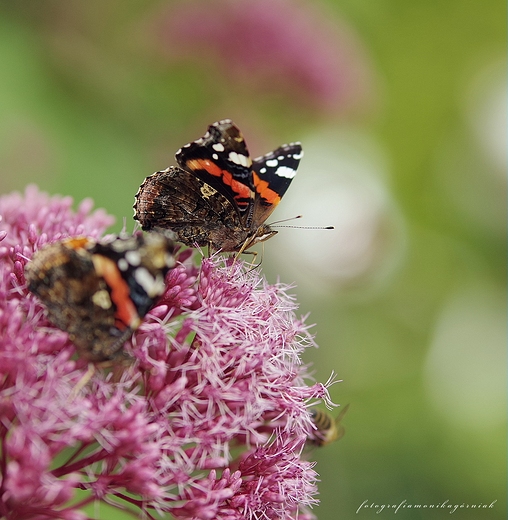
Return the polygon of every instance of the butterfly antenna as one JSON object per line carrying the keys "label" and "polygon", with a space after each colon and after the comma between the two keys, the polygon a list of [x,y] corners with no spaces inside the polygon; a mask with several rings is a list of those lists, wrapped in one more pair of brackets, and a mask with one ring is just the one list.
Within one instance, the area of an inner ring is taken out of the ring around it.
{"label": "butterfly antenna", "polygon": [[324,230],[328,230],[335,229],[335,227],[333,226],[302,226],[282,225],[283,226],[278,225],[276,226],[270,225],[270,227],[285,228],[305,229]]}
{"label": "butterfly antenna", "polygon": [[303,218],[303,215],[298,215],[296,216],[284,219],[277,221],[274,222],[269,225],[271,226],[274,224],[278,224],[280,223],[289,221],[297,219]]}
{"label": "butterfly antenna", "polygon": [[328,229],[335,229],[334,226],[324,226],[326,227],[320,226],[305,226],[283,225],[278,225],[278,224],[301,218],[303,218],[303,215],[300,215],[293,217],[276,221],[270,224],[270,227],[284,228],[307,229],[321,229],[319,230]]}

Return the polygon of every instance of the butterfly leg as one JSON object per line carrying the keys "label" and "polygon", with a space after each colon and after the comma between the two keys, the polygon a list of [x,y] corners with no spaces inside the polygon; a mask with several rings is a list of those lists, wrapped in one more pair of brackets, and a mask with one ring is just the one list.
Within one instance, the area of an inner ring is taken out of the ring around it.
{"label": "butterfly leg", "polygon": [[89,363],[87,371],[85,372],[76,385],[71,391],[67,400],[70,402],[74,400],[82,389],[86,386],[93,376],[95,372],[96,368],[95,363]]}

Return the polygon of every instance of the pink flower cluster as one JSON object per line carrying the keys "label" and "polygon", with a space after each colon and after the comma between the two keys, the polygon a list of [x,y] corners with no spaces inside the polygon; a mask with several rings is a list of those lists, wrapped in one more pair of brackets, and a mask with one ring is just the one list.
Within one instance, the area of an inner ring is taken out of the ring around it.
{"label": "pink flower cluster", "polygon": [[295,317],[296,304],[284,284],[269,285],[256,270],[247,270],[240,261],[207,258],[196,268],[190,250],[180,252],[178,266],[167,275],[167,291],[126,346],[136,361],[117,370],[97,369],[89,383],[78,392],[72,392],[86,370],[86,362],[74,358],[75,351],[66,334],[47,322],[43,305],[25,289],[24,267],[34,252],[44,244],[72,234],[99,238],[113,220],[101,211],[90,212],[91,202],[84,202],[75,213],[68,198],[50,197],[29,186],[24,196],[13,194],[0,197],[0,489],[0,516],[9,519],[47,519],[85,520],[84,505],[100,501],[144,514],[147,519],[167,512],[177,519],[311,519],[309,509],[315,502],[317,473],[301,453],[312,427],[308,407],[313,400],[329,400],[326,384],[307,385],[308,376],[300,358],[303,350],[314,345],[306,324]]}
{"label": "pink flower cluster", "polygon": [[281,93],[301,104],[309,105],[327,114],[330,110],[342,111],[364,103],[369,96],[366,79],[370,74],[359,44],[352,36],[352,30],[346,27],[344,22],[320,10],[319,6],[292,0],[217,0],[212,3],[205,0],[173,2],[169,7],[165,5],[155,13],[152,31],[160,35],[160,49],[172,59],[190,59],[201,64],[211,63],[229,83],[233,82],[233,91],[241,84],[244,88],[257,90],[262,93]]}

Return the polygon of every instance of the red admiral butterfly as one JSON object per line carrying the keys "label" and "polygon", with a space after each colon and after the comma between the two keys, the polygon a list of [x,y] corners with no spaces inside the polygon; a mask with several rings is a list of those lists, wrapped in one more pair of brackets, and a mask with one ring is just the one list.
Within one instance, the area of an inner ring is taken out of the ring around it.
{"label": "red admiral butterfly", "polygon": [[25,272],[29,290],[43,302],[47,310],[47,317],[54,325],[68,333],[79,354],[89,360],[98,362],[112,359],[118,354],[125,342],[137,328],[155,301],[165,290],[164,277],[175,264],[173,244],[167,237],[154,233],[144,236],[140,234],[125,238],[117,237],[99,243],[84,237],[71,238],[47,245],[35,253],[31,262],[26,265]]}
{"label": "red admiral butterfly", "polygon": [[257,243],[268,239],[277,233],[264,222],[273,211],[290,185],[303,154],[300,143],[293,143],[282,146],[270,153],[252,160],[241,132],[231,120],[225,119],[211,125],[204,136],[177,151],[176,157],[179,167],[171,167],[147,177],[136,194],[134,219],[140,222],[144,230],[161,228],[171,230],[179,241],[189,246],[209,246],[210,252],[220,251],[243,252]]}

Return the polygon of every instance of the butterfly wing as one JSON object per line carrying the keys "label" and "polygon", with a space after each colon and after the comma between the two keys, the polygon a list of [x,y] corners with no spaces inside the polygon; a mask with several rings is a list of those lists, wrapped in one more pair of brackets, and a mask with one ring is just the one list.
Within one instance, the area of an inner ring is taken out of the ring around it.
{"label": "butterfly wing", "polygon": [[223,195],[232,203],[241,216],[246,214],[254,201],[254,197],[252,173],[252,162],[244,139],[238,127],[229,119],[225,119],[210,125],[206,134],[201,138],[186,145],[176,152],[175,157],[181,168],[191,172]]}
{"label": "butterfly wing", "polygon": [[253,226],[258,226],[264,223],[279,203],[296,174],[300,161],[303,156],[303,151],[300,143],[296,142],[284,145],[265,155],[254,159],[252,164],[255,195],[255,201],[252,220],[253,220]]}
{"label": "butterfly wing", "polygon": [[157,172],[146,178],[137,193],[134,208],[135,213],[134,218],[140,222],[144,230],[159,228],[171,230],[176,234],[178,240],[190,246],[198,245],[203,246],[209,245],[211,234],[222,230],[225,235],[228,229],[237,229],[243,226],[231,202],[214,188],[191,173],[178,167],[170,167],[165,170]]}
{"label": "butterfly wing", "polygon": [[301,145],[297,143],[286,144],[252,162],[245,141],[238,127],[228,118],[210,125],[204,136],[182,147],[175,155],[180,168],[171,167],[147,178],[141,186],[136,197],[134,218],[141,222],[143,229],[161,228],[173,231],[178,240],[188,245],[212,246],[213,250],[232,251],[243,251],[258,242],[276,234],[264,223],[280,201],[295,174],[302,155]]}

